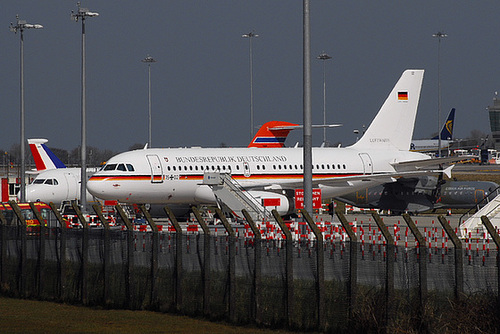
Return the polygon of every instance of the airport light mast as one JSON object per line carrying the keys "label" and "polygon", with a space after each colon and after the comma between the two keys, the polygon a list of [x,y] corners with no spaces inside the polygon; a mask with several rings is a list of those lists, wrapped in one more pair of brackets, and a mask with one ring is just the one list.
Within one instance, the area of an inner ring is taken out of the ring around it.
{"label": "airport light mast", "polygon": [[151,64],[156,62],[156,60],[152,57],[148,55],[147,57],[140,61],[148,64],[148,106],[149,106],[148,110],[149,122],[148,141],[148,145],[151,149],[152,145],[152,121],[151,100]]}
{"label": "airport light mast", "polygon": [[313,192],[312,183],[312,126],[311,103],[311,92],[310,49],[310,0],[303,0],[303,138],[304,142],[303,147],[303,157],[304,173],[303,177],[304,193],[304,209],[311,215],[313,210],[312,190]]}
{"label": "airport light mast", "polygon": [[253,99],[253,56],[252,39],[260,36],[254,33],[255,32],[250,32],[250,33],[242,35],[242,38],[248,38],[249,40],[249,64],[250,70],[249,68],[250,74],[250,142],[253,138],[254,134],[254,120]]}
{"label": "airport light mast", "polygon": [[323,51],[317,58],[317,59],[322,60],[323,64],[323,125],[325,126],[323,129],[323,144],[326,145],[326,82],[325,61],[331,59],[333,58],[327,54]]}
{"label": "airport light mast", "polygon": [[10,31],[15,33],[20,32],[20,151],[21,158],[20,179],[21,177],[20,200],[21,202],[25,202],[26,196],[25,192],[26,188],[25,175],[25,118],[24,91],[24,33],[23,35],[25,29],[41,29],[44,27],[39,24],[29,24],[24,20],[20,20],[18,14],[16,17],[17,21],[15,26],[12,22],[10,26]]}
{"label": "airport light mast", "polygon": [[87,176],[86,169],[86,83],[85,70],[86,72],[85,63],[85,22],[87,17],[96,17],[100,15],[95,12],[91,12],[86,8],[80,7],[80,2],[77,2],[78,11],[76,13],[71,10],[71,17],[76,23],[79,19],[82,23],[81,56],[82,63],[81,66],[81,166],[81,183],[80,202],[82,210],[85,214],[87,212],[86,189]]}
{"label": "airport light mast", "polygon": [[432,35],[433,37],[438,38],[438,119],[437,123],[438,127],[437,129],[438,133],[438,156],[441,157],[441,132],[440,134],[441,126],[441,89],[440,68],[440,58],[441,40],[442,38],[446,38],[448,35],[443,32],[438,32]]}

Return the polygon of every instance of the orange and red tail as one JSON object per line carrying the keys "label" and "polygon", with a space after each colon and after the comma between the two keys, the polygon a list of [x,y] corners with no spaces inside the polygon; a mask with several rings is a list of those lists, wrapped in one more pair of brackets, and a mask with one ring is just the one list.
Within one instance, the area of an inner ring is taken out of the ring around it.
{"label": "orange and red tail", "polygon": [[275,148],[284,147],[284,143],[290,131],[300,126],[299,125],[283,121],[271,121],[262,125],[258,132],[255,135],[248,147],[271,148]]}

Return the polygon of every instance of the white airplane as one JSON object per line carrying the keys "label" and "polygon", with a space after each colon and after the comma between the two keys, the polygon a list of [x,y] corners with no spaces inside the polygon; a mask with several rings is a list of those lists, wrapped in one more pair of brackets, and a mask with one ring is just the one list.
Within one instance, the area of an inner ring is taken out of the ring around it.
{"label": "white airplane", "polygon": [[[171,148],[134,150],[114,156],[88,180],[87,188],[94,196],[106,200],[116,200],[123,203],[178,204],[197,204],[216,203],[216,197],[209,186],[201,184],[206,172],[228,173],[245,189],[257,199],[279,199],[278,213],[285,214],[293,209],[293,198],[288,189],[302,188],[303,183],[302,148]],[[424,70],[406,70],[398,81],[363,137],[354,145],[344,148],[313,148],[313,185],[321,188],[323,197],[334,197],[378,184],[395,181],[396,177],[435,173],[440,171],[424,171],[423,167],[438,165],[439,161],[421,153],[409,151],[423,78]],[[444,171],[448,176],[452,167]]]}
{"label": "white airplane", "polygon": [[[80,200],[81,174],[81,168],[67,168],[64,164],[45,144],[48,140],[46,139],[28,139],[28,143],[33,156],[38,174],[32,182],[26,186],[26,201],[31,202],[52,202],[59,207],[63,201]],[[87,191],[87,202],[92,203],[97,200]],[[96,168],[88,168],[87,172],[89,176],[97,170]]]}

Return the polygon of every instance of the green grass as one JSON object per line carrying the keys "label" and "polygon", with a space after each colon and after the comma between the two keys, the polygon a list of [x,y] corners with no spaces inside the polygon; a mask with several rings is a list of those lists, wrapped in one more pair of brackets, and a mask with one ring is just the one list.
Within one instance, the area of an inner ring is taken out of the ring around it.
{"label": "green grass", "polygon": [[222,323],[215,323],[204,320],[175,315],[144,311],[112,310],[107,310],[47,302],[6,298],[0,297],[0,332],[5,333],[237,333],[241,334],[250,333],[289,333],[285,331],[267,330],[251,327],[240,327]]}

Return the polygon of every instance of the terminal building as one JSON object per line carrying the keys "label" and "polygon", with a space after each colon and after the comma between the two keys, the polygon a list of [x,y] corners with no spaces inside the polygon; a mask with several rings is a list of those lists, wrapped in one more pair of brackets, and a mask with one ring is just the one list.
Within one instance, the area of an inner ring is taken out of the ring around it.
{"label": "terminal building", "polygon": [[493,100],[493,105],[487,108],[489,113],[490,125],[493,142],[495,150],[500,151],[500,100],[496,91]]}

